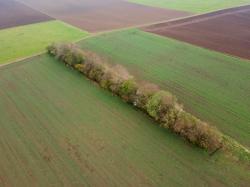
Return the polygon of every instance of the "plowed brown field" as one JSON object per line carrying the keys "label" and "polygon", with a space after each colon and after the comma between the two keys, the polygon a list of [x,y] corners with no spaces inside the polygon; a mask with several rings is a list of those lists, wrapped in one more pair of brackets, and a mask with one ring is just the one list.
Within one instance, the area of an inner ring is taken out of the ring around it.
{"label": "plowed brown field", "polygon": [[168,20],[171,19],[185,16],[190,15],[190,13],[179,11],[156,8],[140,5],[119,0],[55,0],[51,1],[51,0],[36,1],[32,0],[20,0],[24,3],[46,13],[51,16],[88,31],[93,32],[116,29],[126,27],[149,23]]}
{"label": "plowed brown field", "polygon": [[0,29],[2,29],[17,26],[28,24],[45,21],[52,20],[52,18],[44,14],[34,10],[33,9],[28,7],[21,3],[15,1],[9,0],[0,0]]}
{"label": "plowed brown field", "polygon": [[242,7],[235,8],[219,11],[199,16],[196,16],[176,21],[154,25],[144,28],[145,31],[152,32],[161,35],[170,37],[193,44],[210,49],[218,51],[243,58],[250,59],[250,6],[246,6]]}

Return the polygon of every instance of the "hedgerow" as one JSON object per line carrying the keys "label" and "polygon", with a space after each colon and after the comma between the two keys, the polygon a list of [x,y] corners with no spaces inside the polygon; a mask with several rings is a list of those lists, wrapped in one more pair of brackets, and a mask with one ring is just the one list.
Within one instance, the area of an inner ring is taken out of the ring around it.
{"label": "hedgerow", "polygon": [[85,61],[84,56],[82,51],[74,45],[72,44],[53,44],[47,47],[47,49],[48,53],[56,57],[57,59],[62,61],[67,64],[71,66],[73,66],[77,64],[81,64]]}
{"label": "hedgerow", "polygon": [[119,94],[122,98],[128,102],[133,102],[135,100],[136,92],[138,88],[138,86],[135,80],[133,79],[129,79],[124,81],[123,81],[119,89]]}
{"label": "hedgerow", "polygon": [[112,66],[104,62],[100,57],[93,53],[83,51],[73,44],[53,44],[47,47],[48,53],[64,63],[75,68],[77,70],[85,75],[90,79],[98,83],[102,87],[110,91],[114,94],[120,97],[125,101],[132,104],[145,112],[154,119],[160,123],[162,127],[169,129],[183,137],[190,142],[210,151],[216,150],[222,146],[222,135],[216,128],[211,126],[188,113],[184,111],[182,106],[178,103],[177,98],[167,91],[160,90],[158,86],[150,83],[143,83],[139,84],[132,75],[130,75],[126,69],[120,65]]}

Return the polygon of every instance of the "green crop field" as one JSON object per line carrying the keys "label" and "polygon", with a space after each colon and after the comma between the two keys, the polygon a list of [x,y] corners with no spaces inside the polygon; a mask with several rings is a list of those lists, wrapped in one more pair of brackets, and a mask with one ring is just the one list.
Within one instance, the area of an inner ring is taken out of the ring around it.
{"label": "green crop field", "polygon": [[209,12],[221,9],[234,7],[235,6],[245,5],[250,4],[250,0],[156,0],[128,0],[131,2],[152,6],[164,8],[168,8],[173,9],[186,11],[190,12],[199,13]]}
{"label": "green crop field", "polygon": [[224,133],[234,138],[246,146],[250,146],[249,136],[250,128],[250,100],[248,99],[250,91],[250,62],[194,46],[174,40],[141,31],[133,29],[123,31],[115,32],[94,37],[81,41],[79,44],[82,48],[91,50],[96,52],[107,58],[114,63],[120,63],[124,65],[139,78],[143,80],[146,79],[159,85],[175,94],[184,105],[186,109],[203,120],[208,121],[210,124],[215,125]]}
{"label": "green crop field", "polygon": [[73,41],[78,40],[82,38],[87,35],[87,33],[59,21],[50,21],[48,22],[40,23],[23,26],[8,29],[0,30],[0,49],[1,53],[0,58],[0,64],[1,64],[25,57],[44,51],[45,47],[52,42],[61,41]]}
{"label": "green crop field", "polygon": [[0,186],[243,186],[247,186],[250,181],[250,175],[246,168],[228,160],[218,153],[212,157],[202,150],[191,145],[172,133],[160,128],[144,114],[136,110],[131,106],[123,102],[118,98],[99,88],[94,84],[75,71],[70,69],[45,54],[32,59],[8,65],[0,68],[0,111],[1,115],[0,122]]}

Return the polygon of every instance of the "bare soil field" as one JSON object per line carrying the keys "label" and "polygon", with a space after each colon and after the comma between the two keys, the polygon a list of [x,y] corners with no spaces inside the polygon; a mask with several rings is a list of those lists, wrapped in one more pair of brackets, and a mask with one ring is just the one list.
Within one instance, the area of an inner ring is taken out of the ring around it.
{"label": "bare soil field", "polygon": [[140,5],[119,0],[72,0],[74,1],[66,0],[57,0],[53,1],[49,0],[40,1],[28,0],[20,0],[24,3],[51,16],[64,21],[70,24],[88,31],[91,32],[95,32],[115,29],[132,26],[155,22],[169,20],[175,18],[187,16],[192,14],[186,12],[156,8]]}
{"label": "bare soil field", "polygon": [[172,38],[183,41],[203,47],[236,56],[243,58],[250,59],[250,50],[249,52],[250,45],[250,6],[246,6],[242,7],[234,8],[219,11],[199,16],[196,16],[175,21],[171,22],[158,24],[143,28],[143,30]]}
{"label": "bare soil field", "polygon": [[15,1],[9,0],[0,0],[0,29],[23,25],[40,22],[51,20],[54,19],[50,17],[33,9],[28,7],[21,3]]}

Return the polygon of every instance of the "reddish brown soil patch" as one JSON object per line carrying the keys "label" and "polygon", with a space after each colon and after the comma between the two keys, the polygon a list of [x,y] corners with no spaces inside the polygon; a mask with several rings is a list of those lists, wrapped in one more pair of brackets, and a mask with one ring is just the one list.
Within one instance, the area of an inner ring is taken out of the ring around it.
{"label": "reddish brown soil patch", "polygon": [[23,2],[41,11],[46,13],[51,16],[88,31],[93,32],[100,31],[109,30],[132,26],[155,22],[162,21],[185,16],[190,15],[190,13],[172,10],[168,10],[159,8],[155,8],[136,4],[123,1],[119,0],[57,0],[45,0],[41,1],[27,0],[20,0]]}
{"label": "reddish brown soil patch", "polygon": [[26,6],[21,3],[15,1],[9,0],[0,0],[0,29],[2,29],[17,26],[34,23],[51,20],[52,18],[44,14],[34,10]]}
{"label": "reddish brown soil patch", "polygon": [[9,0],[0,0],[0,29],[2,29],[12,27],[29,24],[34,23],[42,22],[45,21],[52,20],[52,18],[44,14],[26,6],[23,4],[15,1]]}
{"label": "reddish brown soil patch", "polygon": [[243,58],[250,59],[250,6],[244,6],[244,7],[228,9],[229,10],[224,10],[199,16],[196,16],[184,19],[171,22],[154,25],[144,28],[144,30],[150,32],[165,36],[171,37],[176,39],[207,48]]}

